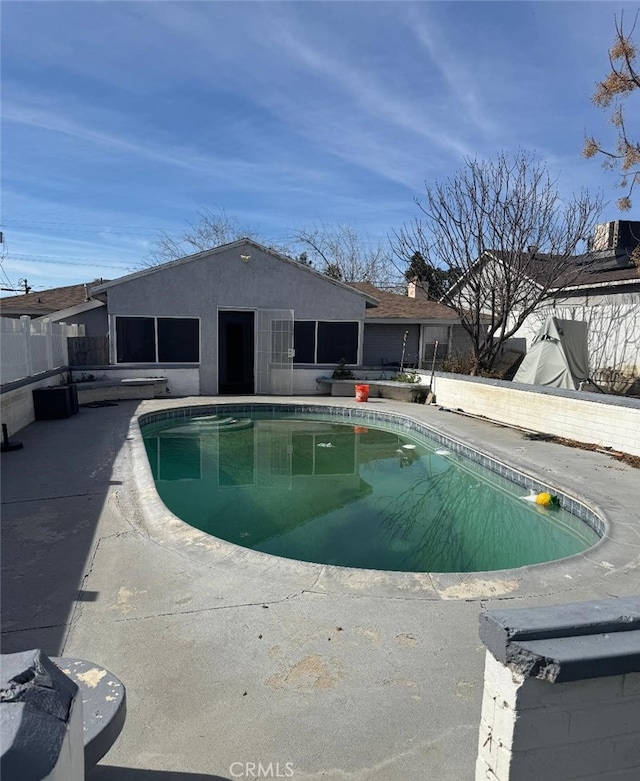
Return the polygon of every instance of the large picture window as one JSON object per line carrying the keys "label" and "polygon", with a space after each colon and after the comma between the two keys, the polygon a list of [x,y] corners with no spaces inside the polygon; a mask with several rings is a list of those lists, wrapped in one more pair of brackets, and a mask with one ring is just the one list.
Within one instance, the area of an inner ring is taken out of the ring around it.
{"label": "large picture window", "polygon": [[199,318],[116,317],[116,327],[117,363],[198,363],[200,358]]}
{"label": "large picture window", "polygon": [[357,364],[358,332],[358,322],[318,322],[317,349],[317,362],[333,364],[345,360],[347,364]]}
{"label": "large picture window", "polygon": [[346,363],[353,364],[357,363],[358,349],[359,322],[304,321],[294,321],[294,340],[295,354],[294,363],[301,364],[335,364],[344,359]]}

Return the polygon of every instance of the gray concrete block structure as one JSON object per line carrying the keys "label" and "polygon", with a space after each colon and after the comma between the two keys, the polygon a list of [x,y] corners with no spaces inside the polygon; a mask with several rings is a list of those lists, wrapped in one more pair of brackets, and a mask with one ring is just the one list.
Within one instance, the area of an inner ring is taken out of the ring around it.
{"label": "gray concrete block structure", "polygon": [[542,778],[557,781],[633,779],[640,774],[640,596],[510,610],[494,610],[480,615],[480,635],[487,647],[483,701],[476,768],[476,781],[524,781]]}

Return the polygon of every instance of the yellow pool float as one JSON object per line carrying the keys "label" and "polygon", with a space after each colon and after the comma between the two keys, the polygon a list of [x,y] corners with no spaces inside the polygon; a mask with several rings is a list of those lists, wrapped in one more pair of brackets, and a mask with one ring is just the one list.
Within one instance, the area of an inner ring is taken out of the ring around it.
{"label": "yellow pool float", "polygon": [[535,500],[536,504],[546,507],[559,507],[559,501],[558,497],[547,492],[542,492],[537,495]]}

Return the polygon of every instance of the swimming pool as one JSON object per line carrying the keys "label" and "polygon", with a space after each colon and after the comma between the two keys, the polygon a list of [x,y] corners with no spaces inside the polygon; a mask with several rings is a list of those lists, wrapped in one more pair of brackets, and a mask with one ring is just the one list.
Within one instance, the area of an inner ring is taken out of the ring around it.
{"label": "swimming pool", "polygon": [[591,547],[603,533],[602,521],[584,505],[567,496],[560,496],[562,509],[540,508],[523,498],[533,491],[548,490],[548,486],[397,414],[347,407],[251,404],[203,406],[144,415],[140,423],[158,493],[172,513],[206,533],[253,550],[304,561],[365,569],[413,572],[467,572],[513,568],[570,556]]}

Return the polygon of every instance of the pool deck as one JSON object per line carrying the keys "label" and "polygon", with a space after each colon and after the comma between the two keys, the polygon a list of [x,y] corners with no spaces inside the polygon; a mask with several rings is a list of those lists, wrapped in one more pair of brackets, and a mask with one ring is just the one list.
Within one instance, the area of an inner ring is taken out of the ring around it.
{"label": "pool deck", "polygon": [[[153,495],[131,421],[135,413],[186,404],[183,400],[124,402],[112,407],[84,409],[70,419],[36,422],[13,437],[24,442],[23,450],[2,454],[2,651],[7,652],[39,647],[51,655],[85,658],[112,670],[127,686],[128,718],[115,747],[88,776],[89,781],[196,781],[257,777],[259,763],[272,764],[271,776],[304,781],[461,781],[474,778],[485,650],[478,637],[478,615],[488,609],[555,604],[640,593],[640,472],[602,454],[524,438],[518,431],[421,405],[375,399],[368,406],[406,414],[585,501],[607,520],[607,537],[589,551],[565,561],[494,573],[415,575],[349,570],[287,561],[223,544],[175,521]],[[193,398],[193,404],[270,402],[356,405],[353,401],[324,397],[282,398]]]}

